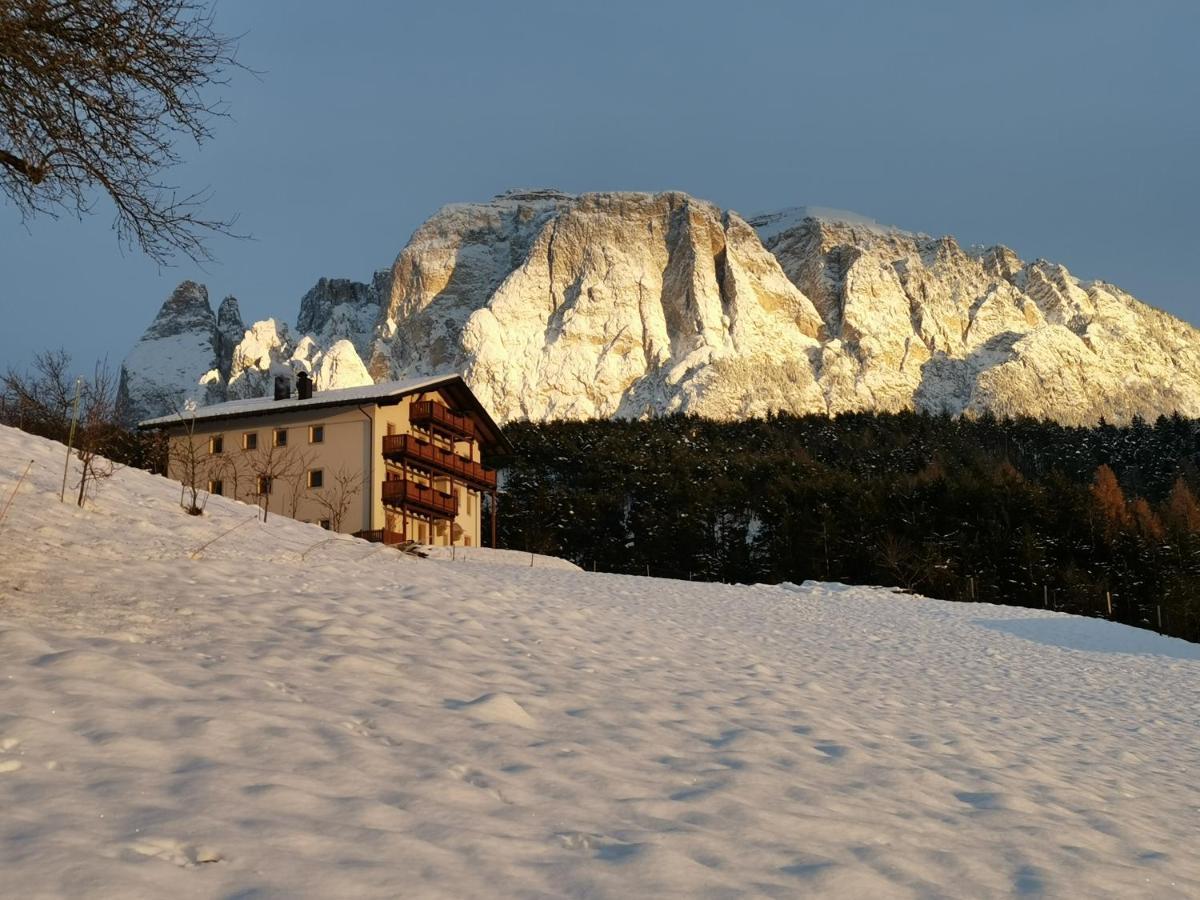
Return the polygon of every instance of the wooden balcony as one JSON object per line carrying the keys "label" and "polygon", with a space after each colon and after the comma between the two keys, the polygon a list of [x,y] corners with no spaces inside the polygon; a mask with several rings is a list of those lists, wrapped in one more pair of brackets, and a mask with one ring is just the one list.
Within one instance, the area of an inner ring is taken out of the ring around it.
{"label": "wooden balcony", "polygon": [[443,404],[432,400],[415,401],[410,404],[409,411],[410,422],[414,425],[445,434],[465,439],[472,439],[476,437],[475,423],[467,416],[451,410]]}
{"label": "wooden balcony", "polygon": [[438,490],[406,480],[397,479],[384,481],[382,487],[382,500],[384,504],[395,507],[409,509],[429,516],[435,519],[452,519],[457,515],[458,505],[458,494],[448,494]]}
{"label": "wooden balcony", "polygon": [[476,462],[449,450],[419,439],[415,435],[405,434],[401,435],[388,435],[383,437],[383,455],[387,460],[398,461],[404,460],[437,473],[452,477],[483,490],[493,490],[496,486],[496,473]]}
{"label": "wooden balcony", "polygon": [[373,529],[356,532],[353,536],[375,543],[383,543],[387,545],[397,545],[405,542],[403,535],[399,532],[383,529]]}

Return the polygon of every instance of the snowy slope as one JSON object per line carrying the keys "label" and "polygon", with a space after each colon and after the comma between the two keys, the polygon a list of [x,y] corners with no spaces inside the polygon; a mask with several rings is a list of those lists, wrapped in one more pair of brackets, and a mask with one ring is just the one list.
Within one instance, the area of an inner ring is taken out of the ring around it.
{"label": "snowy slope", "polygon": [[703,585],[516,565],[420,560],[277,517],[260,525],[246,506],[215,498],[203,519],[182,515],[173,486],[136,470],[118,473],[86,511],[56,502],[61,447],[0,428],[0,509],[28,459],[36,464],[0,531],[0,893],[7,896],[170,897],[795,897],[1193,897],[1200,893],[1200,861],[1193,847],[1198,814],[1200,647],[1109,623],[1015,608],[950,604],[860,587]]}

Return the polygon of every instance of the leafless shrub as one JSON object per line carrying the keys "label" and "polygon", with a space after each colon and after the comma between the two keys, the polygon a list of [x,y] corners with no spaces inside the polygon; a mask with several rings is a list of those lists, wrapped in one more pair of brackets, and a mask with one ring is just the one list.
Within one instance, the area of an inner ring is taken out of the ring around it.
{"label": "leafless shrub", "polygon": [[72,371],[71,357],[64,349],[40,352],[35,356],[30,370],[23,372],[11,367],[0,377],[0,419],[3,423],[37,435],[65,442],[68,434],[74,398],[76,379]]}
{"label": "leafless shrub", "polygon": [[289,456],[287,462],[281,467],[282,473],[279,477],[289,488],[286,500],[287,515],[292,518],[297,518],[300,505],[309,490],[308,482],[308,473],[315,456],[311,453],[294,448],[275,448],[285,449]]}
{"label": "leafless shrub", "polygon": [[100,483],[113,475],[121,467],[103,453],[105,446],[111,442],[114,434],[121,431],[117,416],[115,396],[116,381],[106,361],[97,362],[92,378],[81,385],[79,412],[74,438],[74,454],[79,464],[79,481],[77,485],[77,504],[82,507],[87,499],[95,494]]}
{"label": "leafless shrub", "polygon": [[362,480],[359,474],[343,466],[334,474],[333,481],[316,492],[314,498],[325,512],[333,531],[340,532],[345,518],[355,498],[362,491]]}
{"label": "leafless shrub", "polygon": [[277,446],[273,440],[258,443],[260,444],[246,455],[247,465],[247,474],[254,479],[253,493],[260,505],[264,523],[268,518],[271,497],[276,484],[286,484],[296,476],[297,469],[303,471],[303,455],[288,446]]}

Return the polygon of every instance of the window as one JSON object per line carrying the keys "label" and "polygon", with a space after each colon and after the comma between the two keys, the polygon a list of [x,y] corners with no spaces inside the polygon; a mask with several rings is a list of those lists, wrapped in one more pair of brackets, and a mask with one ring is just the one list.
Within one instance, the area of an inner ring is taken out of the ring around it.
{"label": "window", "polygon": [[323,469],[313,469],[308,471],[307,476],[307,483],[309,488],[319,488],[323,487]]}
{"label": "window", "polygon": [[394,423],[388,422],[386,426],[386,433],[389,437],[396,434],[396,427]]}
{"label": "window", "polygon": [[259,495],[271,494],[272,481],[271,477],[267,476],[258,476],[256,480],[256,490]]}
{"label": "window", "polygon": [[324,425],[315,425],[309,427],[309,442],[314,444],[319,443],[323,443],[324,439]]}
{"label": "window", "polygon": [[208,491],[210,494],[219,496],[223,494],[223,482],[218,479],[216,480],[210,480],[208,484]]}
{"label": "window", "polygon": [[215,435],[210,437],[209,442],[209,453],[212,455],[221,454],[223,451],[223,435]]}
{"label": "window", "polygon": [[288,434],[287,429],[275,429],[273,433],[273,447],[286,447]]}
{"label": "window", "polygon": [[244,450],[255,450],[257,447],[257,438],[258,436],[256,432],[245,432],[242,437],[242,446]]}
{"label": "window", "polygon": [[319,521],[320,527],[326,530],[331,530],[331,519],[322,519]]}

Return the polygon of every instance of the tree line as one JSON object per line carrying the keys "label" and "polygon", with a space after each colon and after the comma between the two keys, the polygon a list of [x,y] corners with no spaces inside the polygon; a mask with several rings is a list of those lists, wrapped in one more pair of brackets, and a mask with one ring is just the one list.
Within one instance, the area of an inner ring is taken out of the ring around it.
{"label": "tree line", "polygon": [[1068,427],[1042,421],[938,416],[911,413],[795,417],[788,414],[735,423],[680,416],[638,421],[515,423],[505,428],[516,453],[490,462],[504,468],[499,524],[501,546],[563,556],[591,570],[733,582],[828,581],[895,586],[937,598],[1050,608],[1085,615],[1098,615],[1200,641],[1200,423],[1176,416],[1119,427],[1101,422],[1096,428]]}

